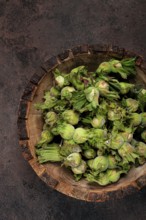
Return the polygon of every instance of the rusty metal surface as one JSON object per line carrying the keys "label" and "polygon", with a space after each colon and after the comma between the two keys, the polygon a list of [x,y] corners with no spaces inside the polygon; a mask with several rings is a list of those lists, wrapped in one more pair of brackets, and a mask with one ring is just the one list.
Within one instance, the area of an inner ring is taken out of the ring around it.
{"label": "rusty metal surface", "polygon": [[64,50],[80,44],[87,43],[91,44],[98,43],[114,44],[127,49],[132,50],[146,58],[146,46],[145,42],[146,36],[146,32],[145,28],[146,24],[146,2],[141,0],[118,1],[112,0],[107,1],[105,0],[76,0],[72,1],[62,0],[11,0],[1,0],[0,3],[0,108],[1,112],[0,117],[0,138],[1,142],[0,147],[0,220],[18,220],[30,220],[45,220],[88,219],[92,220],[96,219],[105,220],[142,220],[146,219],[146,188],[135,194],[128,196],[123,199],[110,201],[103,203],[91,203],[79,201],[65,196],[47,187],[35,174],[28,164],[23,158],[18,144],[17,127],[16,123],[18,112],[18,106],[20,98],[26,85],[36,69],[50,57],[60,53]]}

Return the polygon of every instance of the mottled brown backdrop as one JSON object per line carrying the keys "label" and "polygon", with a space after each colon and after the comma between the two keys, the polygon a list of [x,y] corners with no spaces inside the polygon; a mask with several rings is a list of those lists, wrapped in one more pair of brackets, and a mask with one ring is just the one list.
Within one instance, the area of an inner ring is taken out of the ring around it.
{"label": "mottled brown backdrop", "polygon": [[119,0],[25,0],[0,0],[0,111],[0,141],[0,220],[75,220],[124,220],[146,220],[146,188],[137,193],[116,201],[112,200],[104,203],[89,203],[73,199],[65,196],[49,188],[38,178],[30,167],[21,156],[21,152],[18,144],[17,129],[17,116],[19,101],[25,87],[30,78],[38,67],[48,58],[76,45],[86,43],[92,44],[99,43],[113,44],[127,49],[132,50],[146,58],[146,1],[142,0],[129,0],[127,1]]}

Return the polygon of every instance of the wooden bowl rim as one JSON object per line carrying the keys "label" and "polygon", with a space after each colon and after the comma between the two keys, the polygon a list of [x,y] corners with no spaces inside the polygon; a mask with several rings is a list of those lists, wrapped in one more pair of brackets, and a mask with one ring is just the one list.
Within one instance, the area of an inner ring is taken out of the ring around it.
{"label": "wooden bowl rim", "polygon": [[[48,174],[44,166],[39,164],[34,160],[33,156],[30,151],[29,140],[29,136],[27,131],[27,127],[26,125],[29,112],[29,106],[33,98],[38,85],[41,83],[41,79],[51,70],[57,65],[68,60],[73,58],[81,54],[90,54],[107,53],[105,54],[113,53],[119,56],[119,59],[132,57],[136,57],[136,65],[145,72],[146,70],[146,63],[142,57],[133,52],[124,49],[117,46],[107,45],[95,44],[93,45],[83,44],[64,51],[58,55],[52,57],[45,62],[33,75],[25,88],[19,103],[18,118],[17,123],[18,127],[19,143],[24,157],[28,162],[36,173],[48,186],[61,192],[63,191],[57,189],[58,181]],[[115,199],[124,197],[126,195],[130,194],[139,190],[146,185],[146,175],[143,175],[137,179],[131,184],[120,188],[120,190],[105,191],[104,193],[95,192],[91,190],[88,192],[83,191],[79,192],[79,189],[70,189],[72,190],[65,195],[67,195],[75,198],[92,202],[102,202],[111,199]]]}

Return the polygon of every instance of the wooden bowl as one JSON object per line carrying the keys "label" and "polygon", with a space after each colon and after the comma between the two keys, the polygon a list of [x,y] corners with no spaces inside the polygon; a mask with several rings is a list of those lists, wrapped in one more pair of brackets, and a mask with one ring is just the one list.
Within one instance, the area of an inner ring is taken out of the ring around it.
{"label": "wooden bowl", "polygon": [[133,168],[126,176],[120,179],[117,183],[109,185],[105,187],[98,186],[97,184],[89,184],[85,179],[77,182],[73,179],[73,175],[65,167],[60,167],[60,163],[49,163],[42,165],[38,164],[35,152],[35,145],[39,140],[43,125],[41,113],[34,108],[34,103],[43,101],[42,100],[45,90],[52,86],[54,80],[52,72],[56,67],[60,70],[68,73],[71,69],[80,65],[86,65],[90,71],[94,71],[102,61],[108,60],[111,58],[115,58],[119,59],[131,57],[136,57],[137,75],[133,81],[134,83],[140,82],[145,88],[146,84],[146,64],[140,56],[121,48],[115,46],[101,45],[82,45],[65,51],[63,53],[53,57],[43,64],[37,72],[33,75],[24,91],[21,99],[19,108],[18,125],[20,145],[24,156],[38,176],[49,186],[66,195],[77,199],[95,202],[103,201],[122,197],[132,192],[134,192],[140,189],[146,185],[146,164],[137,168]]}

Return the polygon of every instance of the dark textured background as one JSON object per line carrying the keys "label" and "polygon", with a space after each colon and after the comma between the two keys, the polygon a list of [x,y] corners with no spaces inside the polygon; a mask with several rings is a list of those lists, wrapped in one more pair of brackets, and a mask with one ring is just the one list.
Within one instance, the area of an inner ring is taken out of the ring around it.
{"label": "dark textured background", "polygon": [[0,117],[0,184],[0,220],[69,220],[75,219],[79,220],[86,219],[92,220],[96,219],[103,220],[146,220],[146,188],[137,193],[116,201],[110,201],[103,203],[89,203],[69,198],[47,187],[35,174],[28,164],[22,158],[17,136],[17,114],[19,101],[25,86],[37,67],[51,56],[59,53],[66,49],[79,44],[86,43],[92,44],[97,43],[108,43],[117,45],[134,51],[146,57],[146,1],[142,0],[129,0],[127,1],[119,0],[38,0],[8,0],[4,1],[0,1],[0,108],[1,112]]}

